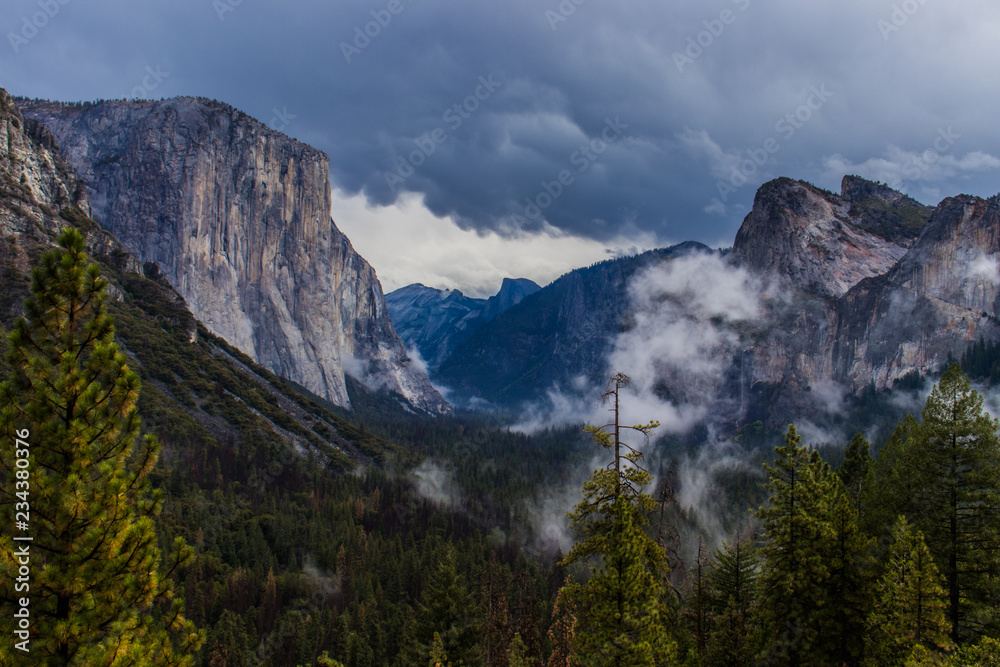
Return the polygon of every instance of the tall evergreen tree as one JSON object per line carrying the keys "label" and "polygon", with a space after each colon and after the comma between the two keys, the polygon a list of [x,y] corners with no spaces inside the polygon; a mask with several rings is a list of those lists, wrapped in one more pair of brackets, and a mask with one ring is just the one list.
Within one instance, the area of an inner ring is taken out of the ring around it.
{"label": "tall evergreen tree", "polygon": [[794,426],[789,426],[784,447],[778,447],[775,466],[767,466],[769,501],[758,513],[763,525],[760,620],[764,661],[771,664],[804,665],[852,664],[856,662],[864,614],[864,600],[859,598],[869,543],[860,533],[854,513],[840,480],[814,450],[810,452],[803,444]]}
{"label": "tall evergreen tree", "polygon": [[[0,389],[0,429],[6,440],[0,450],[0,468],[4,476],[0,514],[4,525],[12,525],[15,503],[30,500],[31,572],[29,593],[32,637],[30,659],[32,665],[189,665],[204,636],[181,616],[182,600],[173,597],[172,575],[192,554],[180,537],[172,545],[168,567],[164,571],[153,522],[161,507],[159,494],[151,490],[148,477],[157,460],[159,445],[151,435],[140,439],[140,422],[136,406],[140,385],[114,341],[114,327],[105,307],[106,282],[95,264],[88,264],[82,234],[68,227],[58,238],[59,247],[44,254],[32,275],[32,295],[25,305],[27,318],[18,320],[10,337],[9,361],[16,372]],[[16,432],[27,433],[28,479],[15,477],[14,444]],[[0,539],[0,568],[8,582],[18,575],[9,532]],[[10,640],[0,643],[0,664],[17,664]],[[13,637],[10,612],[0,622],[5,638]],[[4,587],[1,594],[11,610],[13,587]]]}
{"label": "tall evergreen tree", "polygon": [[918,644],[931,651],[946,651],[954,647],[949,637],[950,625],[947,619],[947,598],[942,583],[942,579],[921,533],[912,529],[904,517],[900,515],[893,529],[894,541],[889,553],[884,573],[877,583],[875,605],[867,623],[866,640],[866,665],[873,667],[890,667],[901,664]]}
{"label": "tall evergreen tree", "polygon": [[507,656],[509,667],[532,667],[537,664],[528,654],[527,648],[519,633],[516,633],[511,641]]}
{"label": "tall evergreen tree", "polygon": [[553,648],[545,667],[575,667],[576,663],[572,656],[572,646],[575,640],[576,624],[575,610],[566,592],[570,590],[570,583],[568,577],[563,587],[557,593],[552,612],[552,621],[547,635]]}
{"label": "tall evergreen tree", "polygon": [[872,466],[873,461],[870,451],[870,444],[862,434],[859,432],[854,435],[845,452],[845,459],[837,471],[838,475],[843,482],[847,495],[860,518],[862,514],[862,489]]}
{"label": "tall evergreen tree", "polygon": [[865,532],[879,539],[879,558],[884,557],[892,541],[892,529],[897,516],[910,512],[910,505],[922,482],[914,477],[910,468],[913,445],[919,436],[920,424],[912,414],[908,414],[897,426],[871,465],[862,486],[860,502],[865,511],[861,516],[861,525]]}
{"label": "tall evergreen tree", "polygon": [[922,424],[905,460],[904,474],[909,473],[916,485],[907,514],[912,522],[925,536],[929,547],[946,580],[952,640],[957,643],[975,637],[986,626],[997,626],[989,601],[993,577],[1000,573],[1000,443],[997,436],[998,422],[985,412],[981,395],[971,388],[969,381],[956,363],[947,369],[927,400],[922,413]]}
{"label": "tall evergreen tree", "polygon": [[634,430],[647,437],[659,424],[654,423],[626,426],[619,423],[620,391],[628,382],[627,376],[619,373],[613,377],[604,398],[613,401],[614,422],[598,427],[586,427],[600,446],[613,452],[613,459],[606,468],[596,470],[583,487],[583,499],[570,515],[573,527],[584,536],[564,558],[564,565],[578,561],[594,563],[594,571],[586,583],[570,586],[567,591],[577,610],[577,623],[572,652],[576,664],[606,667],[636,667],[668,664],[675,649],[666,626],[665,579],[667,572],[666,555],[662,547],[645,533],[649,515],[656,503],[643,489],[651,482],[651,475],[641,467],[643,453],[620,440],[621,429]]}
{"label": "tall evergreen tree", "polygon": [[[824,584],[828,602],[826,609],[817,613],[821,629],[820,648],[831,660],[832,664],[845,665],[857,665],[861,661],[865,622],[870,606],[870,592],[875,574],[873,554],[874,542],[859,529],[857,511],[843,486],[833,477],[831,496],[827,498],[828,516],[824,518],[832,529],[832,540],[816,545],[827,564],[828,579]],[[830,469],[823,463],[825,470]]]}
{"label": "tall evergreen tree", "polygon": [[715,552],[708,577],[709,601],[712,614],[712,628],[710,633],[705,664],[720,667],[731,667],[748,666],[752,664],[752,653],[749,640],[751,622],[756,596],[758,566],[752,545],[748,540],[738,534],[731,545],[724,542]]}
{"label": "tall evergreen tree", "polygon": [[457,571],[452,548],[448,545],[441,553],[436,568],[426,583],[417,607],[417,638],[420,643],[421,663],[430,658],[434,652],[434,641],[440,641],[440,647],[452,663],[471,667],[479,664],[480,624],[476,608],[463,579]]}

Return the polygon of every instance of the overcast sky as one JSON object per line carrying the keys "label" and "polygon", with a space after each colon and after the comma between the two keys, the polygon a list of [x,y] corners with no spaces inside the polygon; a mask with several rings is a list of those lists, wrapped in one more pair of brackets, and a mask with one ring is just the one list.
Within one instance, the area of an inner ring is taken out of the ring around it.
{"label": "overcast sky", "polygon": [[1000,191],[1000,133],[996,129],[1000,95],[1000,3],[983,0],[716,0],[705,2],[578,0],[508,0],[501,2],[414,0],[313,0],[290,2],[254,0],[5,0],[0,85],[13,94],[62,100],[201,95],[225,101],[330,155],[337,223],[378,271],[387,291],[414,281],[480,294],[494,292],[503,276],[525,276],[544,283],[569,269],[612,255],[690,239],[718,246],[729,246],[760,184],[779,175],[799,178],[836,191],[845,172],[888,182],[929,205],[958,192],[990,196]]}

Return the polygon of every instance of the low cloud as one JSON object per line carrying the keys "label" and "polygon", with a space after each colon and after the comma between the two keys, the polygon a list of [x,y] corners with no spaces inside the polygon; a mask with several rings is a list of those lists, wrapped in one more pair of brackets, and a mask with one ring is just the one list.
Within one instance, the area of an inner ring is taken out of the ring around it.
{"label": "low cloud", "polygon": [[1000,285],[1000,268],[997,257],[981,254],[974,259],[968,264],[967,278],[974,281],[984,280],[994,285]]}
{"label": "low cloud", "polygon": [[759,462],[750,460],[750,454],[737,443],[729,440],[705,443],[695,455],[685,457],[678,462],[676,482],[676,501],[689,515],[711,550],[716,548],[724,541],[730,541],[737,530],[745,531],[754,521],[744,507],[735,508],[719,490],[726,484],[720,477],[734,473],[764,479],[764,471]]}
{"label": "low cloud", "polygon": [[454,508],[461,505],[462,494],[455,480],[454,472],[451,468],[428,459],[424,461],[410,473],[417,493],[421,497],[443,507]]}
{"label": "low cloud", "polygon": [[732,266],[717,254],[700,253],[673,259],[654,266],[636,276],[630,286],[631,313],[628,328],[618,338],[608,368],[626,373],[632,380],[625,402],[626,420],[643,421],[658,419],[667,432],[684,432],[706,417],[725,371],[744,344],[746,335],[761,315],[762,285],[745,270]]}
{"label": "low cloud", "polygon": [[[732,266],[716,253],[698,253],[666,260],[635,275],[629,286],[630,311],[607,360],[606,377],[621,371],[630,377],[630,384],[622,391],[621,422],[635,424],[659,420],[661,433],[684,433],[706,419],[729,364],[746,344],[746,337],[761,316],[763,286],[744,269]],[[529,434],[545,428],[577,423],[603,424],[609,421],[609,406],[599,403],[597,393],[583,377],[564,385],[550,388],[544,399],[525,407],[514,429]]]}
{"label": "low cloud", "polygon": [[844,403],[848,393],[848,388],[833,380],[824,379],[812,383],[810,388],[814,404],[821,411],[829,415],[836,415],[841,413],[844,407]]}

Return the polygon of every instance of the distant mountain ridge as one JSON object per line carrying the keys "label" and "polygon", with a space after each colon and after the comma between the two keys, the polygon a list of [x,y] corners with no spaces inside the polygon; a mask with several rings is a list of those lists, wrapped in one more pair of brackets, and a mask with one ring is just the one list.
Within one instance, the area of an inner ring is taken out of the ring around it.
{"label": "distant mountain ridge", "polygon": [[387,307],[397,332],[409,348],[416,347],[433,375],[454,349],[480,327],[492,321],[498,315],[539,290],[539,286],[531,280],[504,278],[497,294],[487,299],[468,298],[459,290],[441,290],[427,287],[421,284],[408,285],[386,295]]}
{"label": "distant mountain ridge", "polygon": [[511,405],[536,399],[555,386],[573,386],[580,383],[604,387],[606,360],[629,309],[628,288],[630,279],[638,272],[661,261],[698,252],[713,253],[708,246],[694,242],[687,242],[668,248],[653,250],[634,256],[604,261],[566,274],[502,313],[459,345],[439,369],[437,379],[456,391],[502,405]]}

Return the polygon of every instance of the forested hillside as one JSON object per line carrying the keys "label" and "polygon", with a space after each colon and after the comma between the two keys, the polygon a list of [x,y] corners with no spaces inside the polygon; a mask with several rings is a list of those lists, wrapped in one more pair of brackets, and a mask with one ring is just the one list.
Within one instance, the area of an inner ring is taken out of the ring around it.
{"label": "forested hillside", "polygon": [[[108,317],[117,325],[117,339],[143,381],[138,414],[164,445],[148,491],[162,503],[151,526],[162,554],[191,547],[179,568],[164,571],[190,627],[205,631],[195,651],[178,640],[173,647],[199,665],[723,665],[756,664],[813,665],[993,664],[1000,656],[995,581],[1000,560],[1000,448],[997,426],[957,363],[946,370],[927,398],[919,419],[908,415],[876,453],[860,433],[848,444],[841,464],[835,470],[790,427],[768,464],[759,508],[747,496],[732,502],[744,517],[719,546],[707,542],[702,526],[680,503],[671,472],[653,468],[671,454],[669,441],[655,442],[657,423],[619,424],[619,390],[629,379],[617,374],[607,390],[611,424],[524,436],[471,416],[437,419],[394,409],[390,395],[358,396],[368,431],[269,374],[202,330],[192,336],[192,321],[163,285],[103,263],[87,274],[110,276]],[[582,499],[570,516],[576,543],[565,555],[539,535],[531,507],[571,469],[595,455],[598,468],[582,486]],[[21,331],[46,332],[33,305],[13,338],[3,397],[5,421],[29,393],[11,393],[6,387],[28,387],[37,366]],[[32,286],[34,304],[47,297],[42,272]],[[4,451],[5,490],[16,468]],[[90,615],[74,620],[85,638]],[[767,441],[758,432],[745,445]]]}

